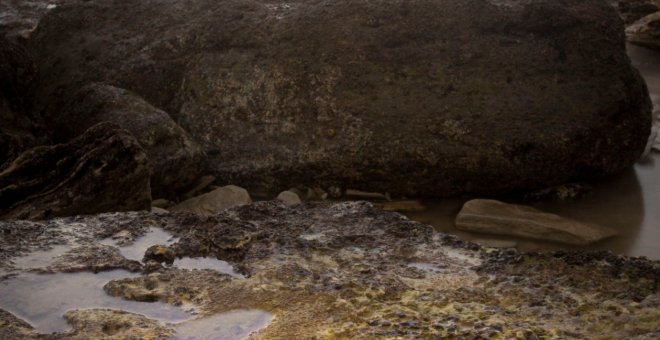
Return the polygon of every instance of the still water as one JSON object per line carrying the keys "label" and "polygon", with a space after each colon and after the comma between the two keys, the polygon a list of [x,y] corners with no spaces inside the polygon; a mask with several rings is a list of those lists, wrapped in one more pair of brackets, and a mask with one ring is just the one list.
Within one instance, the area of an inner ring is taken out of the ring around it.
{"label": "still water", "polygon": [[[633,256],[645,256],[652,259],[660,260],[660,152],[654,151],[647,160],[638,162],[634,167],[620,176],[593,185],[593,191],[586,197],[568,201],[539,203],[534,205],[536,208],[580,221],[594,223],[617,230],[619,235],[587,247],[567,246],[559,244],[508,237],[486,235],[464,232],[455,228],[454,219],[465,200],[461,199],[450,199],[426,202],[427,210],[407,213],[413,219],[433,225],[439,231],[457,235],[472,241],[488,240],[508,241],[499,243],[515,244],[516,248],[525,251],[539,251],[565,249],[581,249],[610,250],[615,253]],[[634,65],[640,70],[646,81],[657,112],[660,108],[660,52],[628,44],[628,53]]]}

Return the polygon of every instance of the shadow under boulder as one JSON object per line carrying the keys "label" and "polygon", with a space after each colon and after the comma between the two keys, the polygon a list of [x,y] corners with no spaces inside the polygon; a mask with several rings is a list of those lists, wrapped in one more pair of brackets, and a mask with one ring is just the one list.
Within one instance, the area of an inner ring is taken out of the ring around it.
{"label": "shadow under boulder", "polygon": [[134,138],[126,131],[111,123],[101,123],[87,130],[84,134],[68,143],[51,146],[42,146],[26,151],[0,172],[0,219],[42,219],[52,217],[99,213],[111,211],[149,210],[151,201],[149,167],[146,154]]}

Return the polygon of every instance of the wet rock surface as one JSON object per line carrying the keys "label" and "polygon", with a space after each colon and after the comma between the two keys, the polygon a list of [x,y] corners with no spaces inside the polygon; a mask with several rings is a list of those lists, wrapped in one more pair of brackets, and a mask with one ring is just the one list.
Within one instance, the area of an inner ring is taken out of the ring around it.
{"label": "wet rock surface", "polygon": [[[649,338],[658,337],[660,263],[642,258],[627,258],[604,252],[557,252],[548,254],[520,253],[514,250],[483,249],[476,245],[435,231],[429,226],[413,222],[396,213],[382,212],[363,202],[323,203],[290,206],[274,201],[233,208],[211,216],[176,213],[158,215],[145,212],[106,214],[38,222],[0,222],[0,232],[11,236],[0,240],[0,268],[9,268],[8,260],[28,249],[38,248],[41,243],[57,242],[59,235],[76,231],[80,238],[94,242],[119,233],[136,237],[157,226],[177,235],[178,240],[169,247],[179,256],[207,256],[228,261],[246,277],[240,278],[209,270],[189,270],[165,267],[149,275],[109,281],[104,289],[113,296],[142,301],[158,301],[174,305],[195,305],[203,317],[238,309],[259,309],[275,314],[273,322],[257,334],[256,338],[327,337],[421,337],[428,336],[485,337],[490,336],[534,338],[539,337],[580,338],[584,337]],[[103,326],[116,317],[106,318],[108,311],[89,310],[74,313],[84,313],[85,327],[72,320],[77,336],[98,336],[103,329],[117,329],[120,336],[151,334],[166,338],[172,335],[162,326],[132,314],[121,314],[130,319],[118,327]],[[25,337],[36,337],[21,321],[1,312],[0,320]],[[66,337],[61,332],[52,337]]]}
{"label": "wet rock surface", "polygon": [[130,134],[111,123],[100,123],[87,130],[84,134],[68,143],[34,148],[23,153],[0,172],[0,219],[42,219],[51,217],[90,214],[111,211],[124,211],[149,209],[151,201],[149,167],[147,158],[142,148]]}
{"label": "wet rock surface", "polygon": [[510,204],[494,200],[476,199],[466,202],[456,218],[456,227],[461,230],[490,234],[509,235],[579,245],[586,245],[616,235],[616,231],[606,228],[576,221],[553,214],[544,212],[528,206]]}
{"label": "wet rock surface", "polygon": [[642,153],[650,127],[650,106],[645,86],[625,54],[621,22],[613,8],[602,1],[439,1],[297,1],[283,6],[256,1],[71,1],[48,12],[28,41],[43,75],[38,84],[38,106],[52,116],[61,110],[81,88],[96,81],[132,91],[154,107],[168,113],[207,154],[207,167],[220,183],[234,183],[250,190],[277,193],[298,184],[346,188],[406,195],[448,196],[463,193],[493,194],[548,186],[615,173],[631,165]]}

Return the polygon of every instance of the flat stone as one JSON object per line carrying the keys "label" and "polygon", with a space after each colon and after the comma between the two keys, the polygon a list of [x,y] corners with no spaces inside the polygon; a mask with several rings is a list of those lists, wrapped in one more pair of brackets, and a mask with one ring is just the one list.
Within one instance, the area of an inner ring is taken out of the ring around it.
{"label": "flat stone", "polygon": [[660,12],[656,12],[640,19],[626,29],[626,34],[629,42],[635,44],[655,49],[660,49]]}
{"label": "flat stone", "polygon": [[578,245],[585,245],[616,235],[616,231],[590,224],[583,223],[541,211],[531,207],[504,203],[496,200],[476,199],[465,203],[458,215],[455,222],[457,229],[467,231],[503,235],[508,235]]}
{"label": "flat stone", "polygon": [[170,211],[183,212],[190,212],[202,214],[213,214],[232,207],[250,204],[252,202],[249,193],[244,189],[240,187],[232,185],[228,185],[214,190],[208,193],[189,199],[178,204],[171,208]]}

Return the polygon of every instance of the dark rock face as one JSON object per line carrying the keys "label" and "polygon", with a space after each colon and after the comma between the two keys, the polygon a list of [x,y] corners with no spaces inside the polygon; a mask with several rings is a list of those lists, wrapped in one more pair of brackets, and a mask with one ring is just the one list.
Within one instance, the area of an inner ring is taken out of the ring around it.
{"label": "dark rock face", "polygon": [[41,219],[49,217],[96,213],[108,211],[119,211],[149,209],[151,200],[149,181],[149,168],[147,158],[143,150],[129,133],[110,123],[101,123],[91,128],[79,137],[66,144],[37,147],[23,153],[0,173],[0,219]]}
{"label": "dark rock face", "polygon": [[447,196],[464,193],[491,194],[543,187],[616,173],[632,164],[641,154],[650,130],[650,103],[645,85],[625,55],[622,23],[613,8],[603,1],[492,1],[472,0],[424,1],[297,1],[280,5],[251,1],[226,0],[167,1],[117,0],[98,2],[76,2],[54,9],[41,21],[30,42],[44,76],[39,85],[40,106],[53,115],[81,88],[91,82],[102,82],[130,90],[173,117],[208,154],[208,168],[220,183],[231,183],[255,190],[278,192],[295,184],[347,187],[409,195]]}
{"label": "dark rock face", "polygon": [[37,143],[35,132],[39,129],[40,121],[30,114],[33,97],[33,87],[36,76],[36,72],[32,59],[27,51],[21,46],[11,42],[0,36],[0,170],[8,162],[18,156],[21,152]]}
{"label": "dark rock face", "polygon": [[89,84],[76,93],[72,101],[68,103],[63,111],[56,116],[46,116],[47,124],[54,132],[57,141],[66,141],[72,139],[90,127],[100,122],[106,121],[114,123],[130,132],[144,149],[147,154],[152,169],[151,186],[154,197],[172,197],[187,187],[200,176],[202,158],[199,149],[189,138],[186,132],[179,126],[164,112],[154,107],[138,96],[125,90],[104,84]]}

